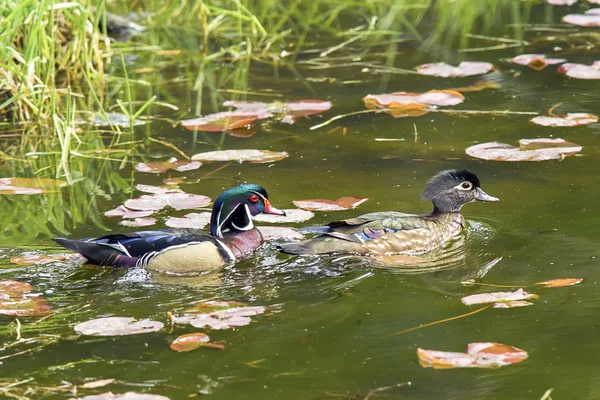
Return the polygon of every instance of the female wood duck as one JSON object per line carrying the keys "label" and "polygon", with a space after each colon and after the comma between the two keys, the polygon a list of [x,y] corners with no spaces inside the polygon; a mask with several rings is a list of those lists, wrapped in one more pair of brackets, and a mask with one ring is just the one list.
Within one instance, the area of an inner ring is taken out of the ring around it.
{"label": "female wood duck", "polygon": [[225,191],[219,196],[213,205],[209,233],[193,229],[172,229],[136,232],[125,234],[113,234],[91,239],[73,240],[62,238],[53,239],[60,245],[81,254],[92,264],[119,267],[139,266],[158,271],[178,273],[204,271],[214,269],[248,256],[263,243],[263,238],[259,230],[254,227],[251,217],[262,213],[285,215],[283,211],[277,209],[270,204],[266,190],[258,185],[252,184],[244,184]]}
{"label": "female wood duck", "polygon": [[436,249],[461,232],[465,226],[465,221],[460,211],[463,204],[476,201],[498,202],[498,198],[487,195],[480,187],[480,181],[475,174],[467,170],[447,170],[439,173],[430,179],[421,198],[433,202],[433,211],[424,215],[417,215],[394,212],[382,212],[366,214],[356,218],[331,223],[327,226],[317,228],[323,234],[306,241],[281,245],[281,251],[292,254],[317,254],[340,253],[384,255],[395,254],[420,255]]}

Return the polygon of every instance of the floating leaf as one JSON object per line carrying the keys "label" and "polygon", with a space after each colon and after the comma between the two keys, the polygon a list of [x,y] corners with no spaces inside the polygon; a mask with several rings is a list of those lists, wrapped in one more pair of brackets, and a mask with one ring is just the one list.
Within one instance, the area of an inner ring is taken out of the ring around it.
{"label": "floating leaf", "polygon": [[189,130],[194,130],[196,129],[208,132],[215,132],[228,131],[243,128],[254,123],[258,119],[265,119],[273,116],[273,114],[267,112],[247,111],[233,111],[229,112],[221,112],[194,119],[186,120],[182,121],[182,126]]}
{"label": "floating leaf", "polygon": [[523,54],[512,59],[512,62],[517,64],[529,66],[532,69],[539,71],[545,68],[549,65],[561,64],[567,61],[566,59],[558,58],[547,58],[542,54]]}
{"label": "floating leaf", "polygon": [[501,88],[500,84],[490,81],[484,80],[482,81],[477,81],[470,85],[465,87],[451,88],[445,90],[451,91],[455,91],[463,93],[466,92],[472,92],[481,91],[487,89],[496,89]]}
{"label": "floating leaf", "polygon": [[[562,65],[558,68],[558,72],[562,73],[572,78],[579,79],[586,79],[591,80],[600,79],[600,61],[596,61],[590,66],[582,64],[570,63],[566,63]],[[597,17],[600,18],[600,15]]]}
{"label": "floating leaf", "polygon": [[562,139],[559,138],[555,139],[520,139],[520,147],[515,147],[507,144],[496,142],[492,142],[484,143],[472,146],[466,149],[466,153],[473,157],[487,160],[500,161],[541,161],[559,159],[575,154],[582,150],[582,147],[576,144],[565,141]]}
{"label": "floating leaf", "polygon": [[540,297],[535,294],[526,293],[523,289],[519,289],[513,292],[496,292],[475,294],[461,298],[462,303],[466,305],[470,305],[490,303],[512,301],[519,300],[536,299]]}
{"label": "floating leaf", "polygon": [[568,24],[579,26],[588,27],[600,27],[600,15],[595,13],[577,14],[573,14],[565,15],[562,19],[562,21]]}
{"label": "floating leaf", "polygon": [[493,69],[493,65],[486,62],[470,62],[466,61],[461,63],[456,67],[454,67],[445,63],[435,63],[425,64],[417,67],[417,72],[420,74],[441,77],[464,77],[483,74],[487,73]]}
{"label": "floating leaf", "polygon": [[592,124],[598,122],[598,116],[592,114],[582,113],[569,113],[564,116],[560,117],[551,117],[541,116],[531,119],[531,121],[538,125],[547,126],[558,126],[562,127],[581,126]]}
{"label": "floating leaf", "polygon": [[203,164],[197,161],[181,161],[174,157],[164,162],[160,162],[140,163],[135,166],[136,170],[140,172],[155,173],[163,173],[169,170],[175,170],[180,172],[198,169]]}
{"label": "floating leaf", "polygon": [[206,196],[190,194],[179,191],[174,191],[172,192],[163,193],[152,195],[143,195],[136,199],[130,199],[125,202],[126,207],[136,210],[145,210],[158,211],[166,207],[167,205],[178,210],[200,208],[206,206],[211,203],[211,199]]}
{"label": "floating leaf", "polygon": [[188,311],[182,316],[176,316],[172,319],[177,323],[188,323],[197,328],[226,329],[247,325],[251,322],[250,316],[252,316],[264,313],[265,308],[261,306],[245,307],[238,307],[239,303],[217,302],[206,302],[200,304],[193,309]]}
{"label": "floating leaf", "polygon": [[155,218],[149,217],[143,217],[145,218],[140,218],[128,219],[120,221],[119,224],[124,226],[131,227],[138,227],[151,226],[155,224],[156,224],[157,220]]}
{"label": "floating leaf", "polygon": [[535,304],[530,302],[525,301],[515,300],[507,300],[509,301],[504,301],[496,302],[492,303],[492,307],[495,308],[515,308],[520,307],[531,306]]}
{"label": "floating leaf", "polygon": [[186,352],[191,351],[203,346],[210,341],[209,336],[203,333],[192,333],[188,334],[182,335],[177,338],[171,343],[170,348],[176,351],[181,352]]}
{"label": "floating leaf", "polygon": [[92,389],[106,386],[114,382],[115,382],[116,379],[112,378],[108,379],[105,379],[87,382],[82,385],[81,388],[86,389]]}
{"label": "floating leaf", "polygon": [[291,228],[283,227],[263,226],[259,226],[258,229],[261,233],[264,240],[272,240],[284,238],[287,239],[303,239],[304,235],[297,231]]}
{"label": "floating leaf", "polygon": [[113,217],[120,216],[124,219],[140,218],[147,217],[153,214],[155,212],[151,210],[143,211],[133,211],[128,209],[122,205],[121,205],[116,208],[112,210],[105,212],[105,216],[109,217]]}
{"label": "floating leaf", "polygon": [[78,400],[170,400],[169,398],[164,396],[152,394],[147,394],[131,392],[127,392],[123,394],[114,394],[111,392],[107,392],[102,394],[83,396],[85,397],[77,397]]}
{"label": "floating leaf", "polygon": [[329,101],[313,100],[300,100],[293,102],[279,102],[269,103],[257,102],[235,101],[227,101],[222,105],[234,107],[241,111],[252,111],[273,114],[283,116],[282,120],[280,121],[292,124],[297,118],[321,113],[330,109],[332,105]]}
{"label": "floating leaf", "polygon": [[59,188],[67,185],[67,182],[46,178],[0,178],[0,194],[9,194],[30,195],[54,192]]}
{"label": "floating leaf", "polygon": [[468,368],[496,368],[522,362],[528,358],[528,353],[525,351],[512,346],[490,342],[481,342],[468,344],[466,353],[450,352],[431,350],[427,350],[418,348],[417,353],[421,366],[437,369]]}
{"label": "floating leaf", "polygon": [[[595,8],[585,11],[585,14],[592,15],[600,15],[600,8]],[[591,2],[591,3],[600,4],[600,0],[596,0],[592,1],[593,0],[587,0]]]}
{"label": "floating leaf", "polygon": [[390,111],[385,111],[396,118],[403,117],[414,117],[426,114],[437,106],[451,106],[459,104],[464,101],[464,97],[461,93],[451,90],[433,90],[423,93],[416,93],[398,92],[390,94],[367,95],[363,99],[367,108],[374,109],[383,108],[390,109]]}
{"label": "floating leaf", "polygon": [[211,216],[211,212],[205,212],[201,213],[190,213],[181,218],[173,217],[168,218],[165,222],[165,225],[174,228],[186,228],[201,229],[208,225],[210,221]]}
{"label": "floating leaf", "polygon": [[[92,123],[93,125],[100,126],[107,126],[112,125],[121,127],[126,128],[130,128],[130,119],[127,115],[120,113],[106,113],[102,114],[96,115]],[[137,126],[146,124],[150,121],[136,119],[132,121],[132,126]]]}
{"label": "floating leaf", "polygon": [[138,321],[130,317],[107,317],[94,319],[78,324],[74,327],[75,331],[79,334],[95,336],[116,336],[140,334],[144,333],[155,332],[163,328],[164,324],[160,322],[146,319]]}
{"label": "floating leaf", "polygon": [[0,282],[0,314],[9,316],[24,317],[42,317],[51,314],[49,303],[41,296],[37,294],[30,294],[32,287],[29,283],[11,280],[4,280]]}
{"label": "floating leaf", "polygon": [[551,5],[560,6],[570,6],[576,4],[578,0],[547,0],[547,3]]}
{"label": "floating leaf", "polygon": [[264,214],[264,213],[253,217],[253,220],[266,223],[297,223],[306,221],[314,217],[315,214],[309,211],[300,209],[284,209],[285,215]]}
{"label": "floating leaf", "polygon": [[[155,194],[176,193],[185,193],[174,184],[169,184],[165,183],[165,185],[161,186],[157,186],[141,184],[137,184],[136,187],[137,190],[147,193]],[[169,179],[175,179],[174,177]]]}
{"label": "floating leaf", "polygon": [[368,198],[355,197],[352,196],[348,197],[341,197],[334,201],[323,199],[314,199],[293,201],[294,204],[301,209],[313,211],[339,211],[357,207],[367,201]]}
{"label": "floating leaf", "polygon": [[73,253],[60,253],[38,254],[27,253],[17,256],[11,257],[11,262],[18,265],[44,265],[55,262],[62,261],[66,261],[80,258],[79,254]]}
{"label": "floating leaf", "polygon": [[237,161],[241,163],[247,161],[254,163],[268,163],[278,161],[288,157],[288,152],[278,152],[267,150],[244,149],[242,150],[230,150],[214,151],[196,154],[192,158],[192,160],[205,161]]}
{"label": "floating leaf", "polygon": [[179,177],[170,177],[168,178],[164,178],[163,181],[164,184],[170,186],[181,184],[185,182],[185,178]]}
{"label": "floating leaf", "polygon": [[537,284],[535,285],[541,285],[547,288],[551,288],[571,286],[576,285],[582,282],[584,278],[561,278],[557,279],[554,279],[535,283]]}

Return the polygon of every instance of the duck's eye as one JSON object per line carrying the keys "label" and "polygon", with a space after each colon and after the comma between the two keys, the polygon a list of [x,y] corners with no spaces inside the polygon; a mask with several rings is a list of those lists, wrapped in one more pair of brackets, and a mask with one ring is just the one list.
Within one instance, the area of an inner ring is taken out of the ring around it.
{"label": "duck's eye", "polygon": [[465,190],[469,190],[473,187],[472,183],[468,182],[464,182],[460,185],[460,189]]}
{"label": "duck's eye", "polygon": [[249,200],[253,203],[254,203],[258,202],[259,198],[259,196],[255,194],[252,194],[249,198]]}

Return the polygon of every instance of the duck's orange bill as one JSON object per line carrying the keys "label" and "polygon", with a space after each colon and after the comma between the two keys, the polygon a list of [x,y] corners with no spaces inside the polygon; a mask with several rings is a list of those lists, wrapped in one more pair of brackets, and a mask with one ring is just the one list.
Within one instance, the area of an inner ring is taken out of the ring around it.
{"label": "duck's orange bill", "polygon": [[284,211],[278,209],[272,206],[270,202],[265,198],[264,200],[265,206],[265,213],[269,214],[280,215],[285,216],[286,215]]}

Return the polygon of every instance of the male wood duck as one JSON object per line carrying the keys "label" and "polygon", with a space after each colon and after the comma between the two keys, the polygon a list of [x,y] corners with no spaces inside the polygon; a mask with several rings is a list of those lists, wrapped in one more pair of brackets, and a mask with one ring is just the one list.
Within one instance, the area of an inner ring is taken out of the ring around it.
{"label": "male wood duck", "polygon": [[226,191],[219,196],[213,205],[209,233],[194,229],[171,229],[136,232],[124,234],[113,234],[91,239],[73,240],[62,238],[53,239],[60,245],[81,254],[92,264],[119,267],[144,267],[156,271],[178,273],[194,272],[210,270],[249,256],[263,243],[263,238],[259,230],[253,226],[252,217],[262,213],[281,215],[286,215],[283,211],[277,209],[270,204],[266,190],[259,185],[251,184],[243,184]]}
{"label": "male wood duck", "polygon": [[447,170],[439,173],[430,179],[420,198],[433,202],[433,211],[423,215],[406,214],[398,212],[379,212],[367,214],[351,219],[331,223],[316,230],[324,233],[312,239],[297,243],[282,244],[279,249],[287,253],[300,255],[305,254],[319,254],[338,253],[383,255],[396,254],[419,255],[434,250],[461,233],[465,226],[465,221],[460,211],[464,204],[475,201],[496,202],[500,200],[487,194],[480,188],[480,181],[475,174],[467,170]]}

